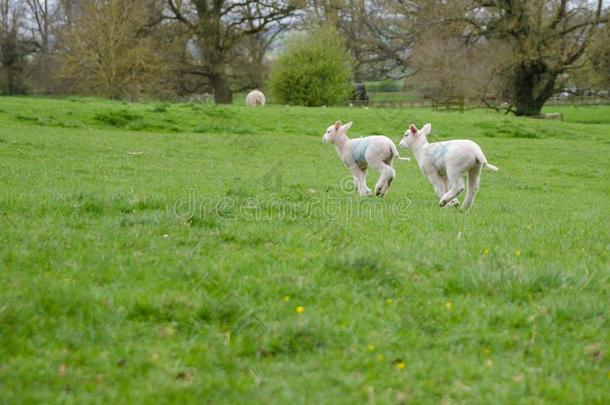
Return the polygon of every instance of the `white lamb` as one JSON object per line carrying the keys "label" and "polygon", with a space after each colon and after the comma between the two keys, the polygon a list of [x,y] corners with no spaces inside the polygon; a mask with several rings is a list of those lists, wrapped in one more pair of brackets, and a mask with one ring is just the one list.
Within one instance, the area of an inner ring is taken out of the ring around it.
{"label": "white lamb", "polygon": [[323,143],[334,143],[338,154],[344,163],[352,173],[360,196],[367,196],[373,194],[366,184],[366,173],[369,165],[381,173],[375,187],[375,194],[378,196],[384,196],[395,177],[395,172],[392,166],[392,160],[395,157],[401,160],[411,160],[408,158],[401,158],[395,145],[389,138],[379,135],[353,139],[347,138],[347,131],[352,126],[352,122],[342,125],[339,120],[328,128],[323,137]]}
{"label": "white lamb", "polygon": [[440,199],[439,205],[442,207],[446,205],[456,206],[460,204],[456,197],[464,190],[464,174],[468,171],[468,191],[463,203],[463,208],[466,209],[472,206],[479,185],[481,169],[484,167],[494,171],[499,170],[496,166],[489,164],[480,147],[475,142],[468,140],[457,140],[433,143],[428,143],[427,137],[431,130],[431,124],[427,123],[420,131],[413,125],[406,131],[399,145],[403,148],[411,148],[422,172],[432,183]]}
{"label": "white lamb", "polygon": [[266,102],[266,99],[264,95],[261,91],[257,90],[253,90],[247,94],[245,101],[247,106],[264,106]]}

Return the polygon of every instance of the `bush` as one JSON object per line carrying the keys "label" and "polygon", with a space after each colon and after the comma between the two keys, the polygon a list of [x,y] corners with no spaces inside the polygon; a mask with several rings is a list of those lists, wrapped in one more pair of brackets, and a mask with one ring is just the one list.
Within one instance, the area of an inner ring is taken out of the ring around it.
{"label": "bush", "polygon": [[272,70],[269,84],[271,92],[278,102],[286,104],[311,106],[332,105],[346,102],[352,94],[351,76],[352,78],[351,58],[343,42],[337,33],[332,28],[321,28],[314,33],[289,44],[287,50],[278,60]]}

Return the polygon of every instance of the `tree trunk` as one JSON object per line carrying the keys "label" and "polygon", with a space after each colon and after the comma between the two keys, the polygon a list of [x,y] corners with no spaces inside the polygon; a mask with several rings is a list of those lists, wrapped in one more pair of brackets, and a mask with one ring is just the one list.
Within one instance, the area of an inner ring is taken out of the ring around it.
{"label": "tree trunk", "polygon": [[232,104],[233,100],[233,96],[226,77],[222,72],[218,74],[212,74],[210,78],[214,93],[214,100],[216,104]]}
{"label": "tree trunk", "polygon": [[533,116],[540,115],[543,105],[553,94],[555,82],[557,74],[550,69],[541,61],[535,61],[531,62],[523,62],[516,67],[512,85],[513,101],[516,109],[515,114],[518,116]]}

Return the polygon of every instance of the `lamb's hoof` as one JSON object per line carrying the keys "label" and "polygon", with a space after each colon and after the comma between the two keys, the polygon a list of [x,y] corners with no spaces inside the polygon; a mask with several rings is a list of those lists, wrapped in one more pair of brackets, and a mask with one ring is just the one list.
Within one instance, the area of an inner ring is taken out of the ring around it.
{"label": "lamb's hoof", "polygon": [[444,207],[447,203],[448,202],[443,199],[441,199],[439,203],[440,208],[441,207]]}
{"label": "lamb's hoof", "polygon": [[460,205],[460,204],[459,200],[454,198],[446,204],[446,207],[459,207]]}

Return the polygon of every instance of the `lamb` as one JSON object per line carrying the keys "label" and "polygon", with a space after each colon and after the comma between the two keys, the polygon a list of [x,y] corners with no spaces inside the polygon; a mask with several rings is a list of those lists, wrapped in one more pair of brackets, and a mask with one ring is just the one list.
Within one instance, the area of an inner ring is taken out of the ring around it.
{"label": "lamb", "polygon": [[266,99],[264,95],[261,91],[257,90],[253,90],[247,94],[245,101],[247,106],[264,106],[266,102]]}
{"label": "lamb", "polygon": [[480,175],[482,168],[486,168],[495,171],[499,170],[496,166],[489,164],[480,147],[475,142],[468,140],[457,140],[433,143],[428,143],[427,138],[431,130],[431,124],[427,123],[420,131],[413,125],[406,131],[399,145],[403,148],[411,148],[422,172],[432,183],[440,199],[439,206],[459,206],[458,196],[464,189],[464,174],[468,171],[468,191],[463,203],[463,208],[467,209],[471,207],[479,187]]}
{"label": "lamb", "polygon": [[366,173],[369,165],[381,173],[375,187],[375,196],[384,196],[395,177],[395,172],[392,166],[392,160],[395,157],[401,160],[411,160],[408,158],[401,158],[395,145],[389,138],[379,135],[353,139],[347,138],[347,131],[352,127],[352,121],[344,125],[339,120],[333,125],[329,126],[323,137],[323,143],[334,143],[338,154],[344,163],[352,173],[358,192],[360,196],[367,196],[372,194],[366,183]]}

